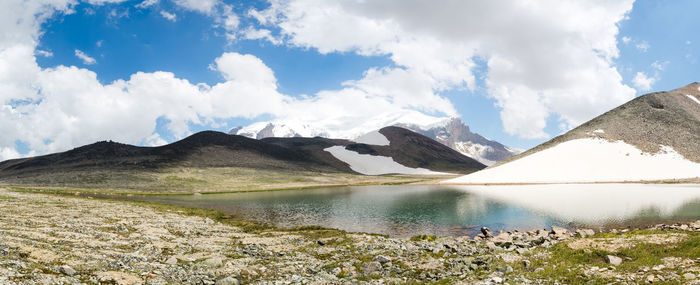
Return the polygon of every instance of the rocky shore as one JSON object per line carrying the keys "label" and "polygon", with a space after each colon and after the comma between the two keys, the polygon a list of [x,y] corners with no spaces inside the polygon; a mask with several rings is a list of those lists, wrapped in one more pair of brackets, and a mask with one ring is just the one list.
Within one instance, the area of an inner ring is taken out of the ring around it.
{"label": "rocky shore", "polygon": [[476,238],[419,236],[407,240],[317,228],[281,229],[240,226],[224,217],[195,216],[186,209],[126,202],[15,192],[0,188],[0,284],[330,284],[443,283],[470,284],[609,284],[669,283],[674,284],[700,284],[700,222],[670,225],[659,225],[649,229],[598,233],[588,229],[568,230],[560,227],[522,232],[492,232],[485,227]]}

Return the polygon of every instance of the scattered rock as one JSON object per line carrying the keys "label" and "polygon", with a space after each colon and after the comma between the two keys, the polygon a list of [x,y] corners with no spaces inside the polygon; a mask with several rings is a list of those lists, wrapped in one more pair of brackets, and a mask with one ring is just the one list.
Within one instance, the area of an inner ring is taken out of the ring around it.
{"label": "scattered rock", "polygon": [[376,261],[380,263],[381,264],[383,264],[391,262],[392,260],[391,258],[381,255],[374,257],[374,261]]}
{"label": "scattered rock", "polygon": [[164,262],[167,264],[174,265],[178,263],[178,259],[175,257],[171,257]]}
{"label": "scattered rock", "polygon": [[531,262],[528,260],[523,260],[522,263],[525,270],[529,270],[531,266]]}
{"label": "scattered rock", "polygon": [[379,272],[382,270],[382,265],[377,261],[373,261],[371,262],[365,263],[362,267],[362,269],[365,275],[370,275],[374,273]]}
{"label": "scattered rock", "polygon": [[205,217],[205,222],[206,224],[210,224],[210,225],[215,223],[216,222],[211,219],[207,217],[206,219]]}
{"label": "scattered rock", "polygon": [[240,283],[238,279],[232,276],[230,276],[217,280],[215,284],[218,285],[239,285]]}
{"label": "scattered rock", "polygon": [[606,262],[613,265],[618,266],[622,263],[622,259],[619,257],[611,255],[607,255],[605,259],[606,259]]}
{"label": "scattered rock", "polygon": [[328,243],[324,240],[317,240],[317,244],[321,246],[324,246]]}
{"label": "scattered rock", "polygon": [[59,268],[59,272],[65,275],[69,276],[73,276],[77,274],[77,273],[74,269],[69,266],[65,265],[64,265]]}
{"label": "scattered rock", "polygon": [[692,280],[696,279],[696,275],[692,273],[685,273],[684,275],[683,273],[683,278],[687,280]]}

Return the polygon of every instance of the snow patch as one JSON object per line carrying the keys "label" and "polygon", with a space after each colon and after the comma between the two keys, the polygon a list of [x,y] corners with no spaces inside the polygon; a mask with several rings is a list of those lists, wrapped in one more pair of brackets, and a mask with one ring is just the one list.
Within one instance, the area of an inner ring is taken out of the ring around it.
{"label": "snow patch", "polygon": [[700,100],[699,100],[693,96],[688,94],[686,94],[687,97],[699,104],[700,104]]}
{"label": "snow patch", "polygon": [[621,141],[612,142],[596,138],[583,138],[569,141],[505,164],[492,168],[485,169],[472,174],[445,181],[442,183],[471,184],[502,183],[565,183],[588,182],[611,182],[655,180],[693,178],[700,177],[700,164],[688,160],[668,146],[661,146],[661,151],[656,154],[644,153],[634,146]]}
{"label": "snow patch", "polygon": [[410,168],[396,162],[391,157],[379,156],[375,156],[367,154],[360,154],[356,152],[348,150],[343,146],[332,146],[323,150],[328,152],[338,159],[348,164],[352,170],[362,174],[369,175],[396,174],[436,175],[447,175],[450,173],[436,172],[422,168]]}
{"label": "snow patch", "polygon": [[592,132],[594,133],[601,133],[601,134],[605,133],[604,130],[600,129],[597,129]]}
{"label": "snow patch", "polygon": [[382,134],[377,130],[376,130],[363,135],[359,137],[354,140],[356,143],[361,143],[371,145],[388,146],[390,145],[390,141]]}

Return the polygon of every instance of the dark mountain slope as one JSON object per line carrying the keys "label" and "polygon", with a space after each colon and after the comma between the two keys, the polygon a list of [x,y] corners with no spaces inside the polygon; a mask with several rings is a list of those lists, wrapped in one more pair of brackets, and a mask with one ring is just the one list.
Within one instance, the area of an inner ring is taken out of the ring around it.
{"label": "dark mountain slope", "polygon": [[390,146],[383,146],[360,144],[354,143],[347,145],[347,149],[363,154],[368,154],[386,156],[392,157],[397,162],[408,167],[419,168],[424,168],[436,171],[458,173],[470,173],[485,168],[485,165],[452,149],[430,138],[423,135],[401,127],[390,126],[381,129],[378,131],[390,141]]}
{"label": "dark mountain slope", "polygon": [[273,168],[335,172],[347,172],[347,168],[339,167],[315,160],[302,150],[297,148],[290,148],[249,138],[210,131],[206,131],[195,134],[180,141],[160,147],[139,147],[113,142],[100,142],[84,146],[65,152],[29,158],[10,160],[0,163],[0,177],[7,175],[27,175],[32,173],[52,171],[65,171],[89,169],[118,169],[122,170],[137,169],[152,169],[164,167],[186,166],[191,167],[223,167]]}

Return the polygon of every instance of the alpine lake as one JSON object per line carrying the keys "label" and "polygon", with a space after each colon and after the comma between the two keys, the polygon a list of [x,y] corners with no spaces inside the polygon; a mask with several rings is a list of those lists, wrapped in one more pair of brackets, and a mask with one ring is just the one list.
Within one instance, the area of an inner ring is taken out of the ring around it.
{"label": "alpine lake", "polygon": [[543,229],[556,225],[570,228],[585,227],[597,230],[613,228],[639,227],[657,224],[696,220],[700,219],[700,184],[553,184],[546,185],[478,186],[413,185],[335,187],[293,190],[193,195],[154,195],[129,197],[133,199],[181,206],[213,209],[252,220],[284,227],[315,225],[349,231],[384,234],[394,237],[409,237],[422,234],[444,236],[474,236],[483,226],[496,231]]}

